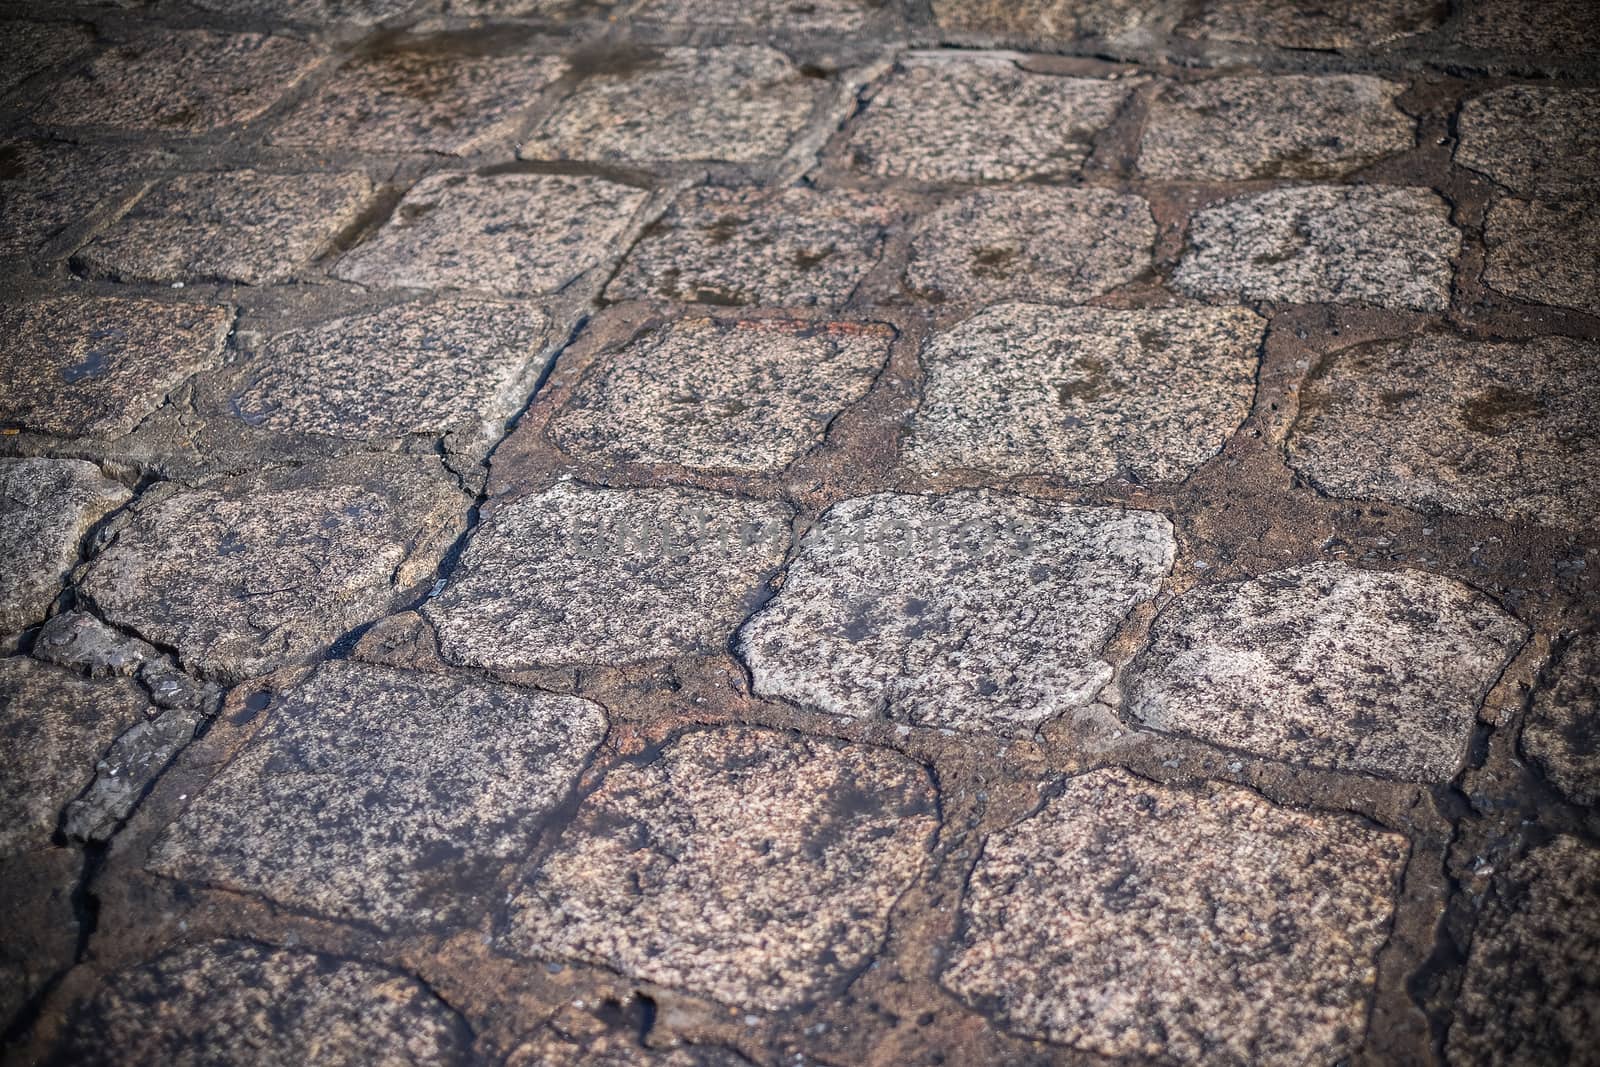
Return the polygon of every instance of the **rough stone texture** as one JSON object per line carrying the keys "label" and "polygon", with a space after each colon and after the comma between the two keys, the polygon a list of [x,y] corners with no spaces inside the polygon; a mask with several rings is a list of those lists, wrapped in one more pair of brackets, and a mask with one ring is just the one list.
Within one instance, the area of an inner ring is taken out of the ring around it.
{"label": "rough stone texture", "polygon": [[270,137],[275,144],[339,147],[371,151],[428,151],[462,156],[509,140],[540,92],[565,73],[568,65],[558,57],[531,55],[518,49],[529,43],[515,33],[469,30],[391,39],[350,59],[275,129]]}
{"label": "rough stone texture", "polygon": [[636,1029],[608,1025],[595,1019],[589,1026],[569,1027],[563,1020],[561,1025],[553,1023],[513,1050],[504,1062],[507,1067],[749,1067],[751,1062],[735,1052],[714,1047],[692,1046],[657,1050],[641,1046]]}
{"label": "rough stone texture", "polygon": [[8,19],[0,22],[0,92],[7,92],[30,77],[85,50],[92,41],[92,33],[84,26],[72,23],[42,23]]}
{"label": "rough stone texture", "polygon": [[525,954],[571,958],[612,967],[625,974],[753,1009],[782,1010],[829,997],[876,952],[886,933],[889,910],[920,871],[938,823],[936,795],[927,769],[890,750],[764,730],[733,729],[691,733],[665,746],[653,762],[616,766],[587,798],[553,854],[513,900],[508,946]]}
{"label": "rough stone texture", "polygon": [[74,1015],[65,1048],[67,1062],[90,1064],[158,1063],[181,1067],[244,1067],[257,1064],[314,1063],[331,1067],[364,1067],[375,1064],[467,1064],[472,1036],[464,1021],[418,981],[374,964],[235,941],[214,941],[176,948],[150,962],[106,979],[96,996]]}
{"label": "rough stone texture", "polygon": [[1574,638],[1562,652],[1549,677],[1537,693],[1520,741],[1524,752],[1564,793],[1581,804],[1594,805],[1600,802],[1600,634],[1592,633]]}
{"label": "rough stone texture", "polygon": [[551,340],[549,316],[534,306],[471,299],[446,299],[395,305],[375,312],[337,318],[275,337],[260,354],[255,369],[233,398],[233,407],[246,423],[277,431],[315,433],[353,439],[395,438],[411,434],[441,435],[452,430],[484,432],[501,425],[520,409],[532,387],[528,379]]}
{"label": "rough stone texture", "polygon": [[75,255],[75,261],[92,271],[125,280],[158,281],[224,280],[259,285],[287,281],[330,247],[333,239],[357,220],[373,193],[372,183],[361,174],[274,174],[245,170],[222,173],[186,175],[166,181],[152,190],[108,230]]}
{"label": "rough stone texture", "polygon": [[1109,768],[1074,778],[1039,813],[987,838],[963,902],[964,934],[942,979],[949,989],[1011,1030],[1108,1056],[1183,1062],[1289,1065],[1338,1062],[1361,1045],[1375,974],[1374,957],[1388,938],[1393,899],[1407,852],[1405,840],[1346,816],[1321,816],[1276,807],[1251,791],[1233,786],[1167,787]]}
{"label": "rough stone texture", "polygon": [[1235,180],[1254,178],[1338,178],[1387,155],[1412,148],[1417,124],[1394,105],[1394,99],[1407,89],[1404,84],[1362,75],[1290,76],[1241,76],[1167,85],[1151,105],[1137,163],[1145,175],[1166,179]]}
{"label": "rough stone texture", "polygon": [[25,1005],[55,976],[73,966],[81,933],[74,900],[83,872],[82,854],[74,849],[53,848],[0,860],[0,913],[6,917],[6,934],[0,941],[0,1026],[9,1028]]}
{"label": "rough stone texture", "polygon": [[541,493],[497,506],[475,531],[444,591],[422,609],[438,629],[443,656],[459,665],[503,669],[574,663],[615,663],[721,651],[733,630],[763,596],[768,579],[782,562],[789,541],[789,508],[684,489],[601,490],[563,482]]}
{"label": "rough stone texture", "polygon": [[932,0],[932,7],[938,26],[947,30],[1033,40],[1087,36],[1114,38],[1146,38],[1169,31],[1183,16],[1189,5],[1181,0],[1157,0],[1153,3],[1134,0],[961,0]]}
{"label": "rough stone texture", "polygon": [[1299,49],[1329,50],[1370,48],[1433,30],[1445,21],[1451,6],[1440,0],[1363,0],[1353,3],[1330,4],[1317,0],[1207,0],[1199,14],[1182,24],[1178,31],[1182,36]]}
{"label": "rough stone texture", "polygon": [[626,50],[601,63],[518,149],[523,159],[578,160],[612,163],[710,160],[752,164],[777,160],[801,130],[828,84],[805,76],[781,52],[766,46],[732,46],[702,50],[680,47]]}
{"label": "rough stone texture", "polygon": [[267,724],[168,829],[152,851],[149,868],[175,878],[260,895],[287,907],[388,928],[471,922],[461,909],[487,907],[499,869],[529,853],[549,812],[564,799],[606,730],[599,706],[577,698],[374,666],[337,662],[324,664],[310,679],[275,701]]}
{"label": "rough stone texture", "polygon": [[1442,782],[1454,776],[1463,762],[1479,704],[1528,634],[1526,628],[1486,597],[1457,582],[1418,571],[1368,572],[1338,563],[1319,563],[1271,573],[1245,582],[1205,586],[1179,597],[1155,620],[1147,645],[1123,678],[1127,716],[1153,729],[1184,734],[1270,759],[1415,781]]}
{"label": "rough stone texture", "polygon": [[55,666],[20,657],[0,658],[0,736],[8,757],[0,763],[0,857],[48,846],[64,806],[92,780],[96,760],[119,734],[142,719],[151,709],[141,690],[128,680],[88,681]]}
{"label": "rough stone texture", "polygon": [[200,708],[165,709],[154,719],[137,723],[117,739],[96,766],[96,776],[84,793],[67,806],[62,821],[63,832],[71,839],[89,842],[108,842],[133,810],[145,792],[179,752],[193,739],[203,717]]}
{"label": "rough stone texture", "polygon": [[1483,92],[1465,102],[1457,119],[1458,142],[1454,157],[1458,164],[1481,172],[1514,192],[1537,198],[1593,197],[1595,176],[1600,166],[1600,89],[1563,89],[1515,85]]}
{"label": "rough stone texture", "polygon": [[1428,334],[1416,338],[1363,345],[1339,353],[1306,385],[1297,422],[1288,443],[1290,463],[1326,492],[1342,497],[1384,500],[1408,506],[1583,529],[1600,520],[1600,470],[1590,458],[1600,449],[1600,379],[1595,374],[1600,345],[1559,337],[1500,343],[1471,341],[1446,334]]}
{"label": "rough stone texture", "polygon": [[238,17],[268,17],[272,19],[313,24],[344,23],[366,26],[406,13],[418,6],[416,0],[187,0],[191,5],[202,10]]}
{"label": "rough stone texture", "polygon": [[1459,32],[1459,40],[1470,47],[1532,55],[1553,54],[1578,57],[1589,56],[1600,50],[1600,20],[1584,5],[1538,0],[1477,0],[1464,14]]}
{"label": "rough stone texture", "polygon": [[54,434],[117,436],[130,431],[193,373],[217,365],[232,316],[224,307],[200,304],[171,304],[145,300],[62,296],[19,305],[0,306],[0,335],[8,340],[0,352],[0,426]]}
{"label": "rough stone texture", "polygon": [[858,31],[865,27],[885,5],[882,0],[743,0],[739,3],[729,3],[725,0],[648,0],[630,13],[631,17],[677,26],[697,28],[709,25],[721,25],[762,30],[782,29],[790,33],[844,35]]}
{"label": "rough stone texture", "polygon": [[255,119],[304,78],[321,57],[312,45],[286,37],[255,34],[226,34],[200,30],[167,31],[102,51],[83,70],[54,84],[35,116],[44,124],[106,127],[123,131],[196,134]]}
{"label": "rough stone texture", "polygon": [[595,177],[513,174],[486,177],[440,173],[419,181],[402,199],[388,225],[344,257],[333,272],[343,279],[374,287],[476,289],[507,295],[554,293],[590,269],[608,260],[648,195],[644,190]]}
{"label": "rough stone texture", "polygon": [[1452,272],[1451,257],[1459,253],[1459,235],[1449,222],[1449,206],[1432,191],[1421,188],[1312,186],[1276,189],[1204,208],[1191,219],[1190,245],[1174,275],[1175,285],[1186,293],[1202,298],[1285,303],[1329,303],[1433,311],[1448,307]]}
{"label": "rough stone texture", "polygon": [[136,506],[133,517],[90,565],[79,590],[105,619],[154,643],[175,649],[187,670],[229,682],[313,657],[350,629],[386,613],[431,577],[440,556],[456,535],[466,510],[466,497],[417,461],[375,457],[341,466],[317,466],[219,479],[196,488],[149,493]]}
{"label": "rough stone texture", "polygon": [[125,487],[105,477],[95,466],[78,460],[0,459],[0,558],[6,561],[0,569],[0,634],[16,632],[43,619],[78,558],[80,545],[86,532],[106,514],[126,502],[132,495]]}
{"label": "rough stone texture", "polygon": [[137,176],[143,155],[115,147],[85,146],[37,140],[13,140],[0,144],[0,256],[25,256],[35,254],[45,242],[102,207],[115,204],[137,191],[140,182]]}
{"label": "rough stone texture", "polygon": [[74,610],[55,615],[39,628],[31,653],[37,658],[94,678],[136,676],[146,664],[158,661],[161,655],[154,647],[139,639],[126,636],[85,612]]}
{"label": "rough stone texture", "polygon": [[1150,268],[1155,229],[1148,204],[1142,198],[1094,188],[1031,187],[973,192],[930,213],[915,230],[906,275],[907,288],[933,301],[992,302],[1011,299],[1072,303],[1102,294],[1132,280]]}
{"label": "rough stone texture", "polygon": [[927,472],[972,468],[1003,475],[1048,474],[1093,484],[1133,471],[1141,481],[1183,479],[1216,453],[1249,412],[1265,320],[1242,308],[1117,311],[1006,304],[988,308],[931,341],[921,356],[926,370],[922,402],[904,451],[909,464]]}
{"label": "rough stone texture", "polygon": [[1048,719],[1091,703],[1109,680],[1113,669],[1101,656],[1126,613],[1154,596],[1176,553],[1171,524],[1159,513],[1083,507],[978,492],[939,497],[883,494],[846,501],[828,510],[805,536],[779,593],[739,634],[738,650],[751,669],[755,691],[853,718],[883,718],[915,725],[1025,735]]}
{"label": "rough stone texture", "polygon": [[698,188],[685,193],[641,239],[605,292],[610,301],[647,297],[722,305],[837,306],[846,302],[880,257],[887,234],[901,213],[892,200],[866,193],[789,188],[775,194],[759,189]]}
{"label": "rough stone texture", "polygon": [[736,321],[691,318],[676,320],[636,338],[588,373],[550,423],[551,438],[570,455],[636,463],[671,463],[689,467],[750,473],[781,470],[820,442],[834,416],[863,396],[886,361],[896,331],[884,324],[763,319]]}
{"label": "rough stone texture", "polygon": [[1595,997],[1595,975],[1600,969],[1600,853],[1571,837],[1561,836],[1527,855],[1498,879],[1473,933],[1466,974],[1445,1047],[1451,1063],[1465,1066],[1534,1067],[1546,1064],[1592,1064],[1595,1059],[1594,1034],[1600,1031],[1600,1000]]}
{"label": "rough stone texture", "polygon": [[1489,209],[1485,229],[1487,257],[1484,279],[1495,290],[1533,302],[1572,307],[1600,316],[1600,236],[1596,203],[1544,203],[1502,198]]}
{"label": "rough stone texture", "polygon": [[912,58],[902,61],[891,78],[850,127],[846,148],[854,167],[877,176],[936,182],[978,182],[1061,176],[1076,173],[1088,155],[1094,135],[1110,123],[1136,83],[1027,73],[1006,57]]}

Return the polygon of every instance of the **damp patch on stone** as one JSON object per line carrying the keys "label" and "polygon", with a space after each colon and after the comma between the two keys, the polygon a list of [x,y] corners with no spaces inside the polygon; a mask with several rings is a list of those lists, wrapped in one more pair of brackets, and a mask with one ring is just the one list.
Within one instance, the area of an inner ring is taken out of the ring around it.
{"label": "damp patch on stone", "polygon": [[84,461],[43,459],[0,459],[0,557],[7,561],[0,571],[0,634],[14,633],[43,620],[79,557],[80,546],[87,532],[111,511],[125,503],[133,495],[124,486],[105,477],[97,467]]}

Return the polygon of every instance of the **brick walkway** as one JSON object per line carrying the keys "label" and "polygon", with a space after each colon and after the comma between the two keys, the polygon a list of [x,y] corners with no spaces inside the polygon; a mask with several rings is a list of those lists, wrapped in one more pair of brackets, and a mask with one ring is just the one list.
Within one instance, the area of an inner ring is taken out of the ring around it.
{"label": "brick walkway", "polygon": [[1583,2],[1182,0],[134,0],[117,6],[0,8],[0,455],[0,901],[0,1009],[9,1063],[786,1065],[1600,1063],[1600,17]]}

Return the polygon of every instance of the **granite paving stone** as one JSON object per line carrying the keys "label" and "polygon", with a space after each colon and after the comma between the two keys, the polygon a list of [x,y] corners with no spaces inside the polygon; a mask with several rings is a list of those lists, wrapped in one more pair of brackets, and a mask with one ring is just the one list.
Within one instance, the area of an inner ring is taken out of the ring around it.
{"label": "granite paving stone", "polygon": [[1551,88],[1529,85],[1513,85],[1478,93],[1463,104],[1456,125],[1458,136],[1455,159],[1459,165],[1481,172],[1512,192],[1539,199],[1594,196],[1594,176],[1600,168],[1600,89]]}
{"label": "granite paving stone", "polygon": [[1105,648],[1130,610],[1153,597],[1172,565],[1176,549],[1171,524],[1159,513],[1068,505],[979,491],[939,497],[885,493],[849,500],[830,508],[804,537],[777,596],[739,632],[738,652],[749,666],[755,691],[838,715],[1002,735],[1027,735],[1048,719],[1091,704],[1112,676]]}
{"label": "granite paving stone", "polygon": [[888,749],[766,730],[729,729],[689,734],[665,745],[653,761],[615,767],[586,799],[552,854],[512,899],[508,948],[525,954],[597,963],[636,977],[751,1009],[782,1010],[834,995],[875,953],[885,936],[890,909],[921,870],[938,824],[935,790],[927,769]]}
{"label": "granite paving stone", "polygon": [[102,209],[111,209],[139,192],[145,183],[138,175],[145,153],[118,147],[88,146],[40,140],[13,140],[0,144],[0,256],[30,256],[63,230]]}
{"label": "granite paving stone", "polygon": [[1439,28],[1450,13],[1450,6],[1437,0],[1363,0],[1335,5],[1309,0],[1205,0],[1200,11],[1178,27],[1178,34],[1195,38],[1296,49],[1321,50],[1366,49],[1397,42]]}
{"label": "granite paving stone", "polygon": [[1486,261],[1484,279],[1495,290],[1532,302],[1575,308],[1600,317],[1600,277],[1594,266],[1600,262],[1600,223],[1596,223],[1598,206],[1595,202],[1553,203],[1501,198],[1490,207],[1485,224]]}
{"label": "granite paving stone", "polygon": [[1458,40],[1469,47],[1495,50],[1503,53],[1573,57],[1590,56],[1600,49],[1600,22],[1583,6],[1532,0],[1478,0],[1463,13]]}
{"label": "granite paving stone", "polygon": [[267,17],[274,21],[300,22],[317,25],[345,23],[361,26],[372,25],[407,13],[418,7],[418,0],[188,0],[194,7],[221,15],[240,17]]}
{"label": "granite paving stone", "polygon": [[0,459],[0,557],[7,561],[0,573],[0,634],[15,632],[43,620],[79,556],[80,545],[90,528],[132,496],[128,488],[107,478],[95,465],[77,460],[25,459]]}
{"label": "granite paving stone", "polygon": [[1170,31],[1184,15],[1190,5],[1180,0],[1157,0],[1143,4],[1132,0],[932,0],[932,9],[938,26],[949,31],[1000,36],[1007,39],[1042,40],[1088,36],[1129,40],[1150,40]]}
{"label": "granite paving stone", "polygon": [[779,29],[793,33],[842,35],[861,31],[877,18],[887,5],[881,0],[746,0],[740,3],[729,3],[725,0],[648,0],[630,14],[635,18],[683,27],[726,26],[770,31]]}
{"label": "granite paving stone", "polygon": [[1600,634],[1591,633],[1577,636],[1565,646],[1535,696],[1521,738],[1521,749],[1561,791],[1582,805],[1600,804]]}
{"label": "granite paving stone", "polygon": [[75,23],[52,23],[8,19],[0,21],[0,92],[7,92],[39,72],[59,64],[88,49],[94,37],[86,26]]}

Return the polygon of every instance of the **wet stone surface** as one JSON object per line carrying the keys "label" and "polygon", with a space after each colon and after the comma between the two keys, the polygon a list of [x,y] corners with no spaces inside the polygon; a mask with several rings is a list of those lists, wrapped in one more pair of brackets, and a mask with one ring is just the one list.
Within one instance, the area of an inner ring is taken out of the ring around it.
{"label": "wet stone surface", "polygon": [[1210,40],[1314,50],[1374,48],[1438,28],[1450,13],[1449,5],[1438,0],[1366,0],[1332,5],[1312,0],[1206,0],[1199,14],[1185,21],[1179,28],[1180,35]]}
{"label": "wet stone surface", "polygon": [[0,23],[0,92],[8,91],[35,74],[54,66],[86,50],[92,41],[92,34],[83,26],[70,23],[42,23],[3,19]]}
{"label": "wet stone surface", "polygon": [[531,956],[575,959],[611,967],[625,974],[751,1009],[782,1010],[832,996],[876,952],[886,933],[890,909],[923,867],[938,821],[935,789],[925,768],[890,750],[774,731],[732,729],[692,733],[667,744],[651,762],[615,766],[584,802],[553,853],[512,900],[508,948]]}
{"label": "wet stone surface", "polygon": [[1520,739],[1522,751],[1561,791],[1578,802],[1593,805],[1600,801],[1600,634],[1579,635],[1564,648],[1535,697]]}
{"label": "wet stone surface", "polygon": [[499,505],[478,525],[444,591],[423,609],[438,629],[443,656],[459,665],[508,670],[575,663],[611,664],[722,651],[732,631],[764,597],[767,581],[782,562],[789,540],[790,510],[785,506],[684,489],[600,490],[561,483],[543,492]]}
{"label": "wet stone surface", "polygon": [[1107,1056],[1274,1065],[1337,1062],[1361,1044],[1375,973],[1374,959],[1385,941],[1407,843],[1348,816],[1313,815],[1276,807],[1255,793],[1235,786],[1167,787],[1110,768],[1074,778],[1039,813],[987,838],[963,902],[964,934],[941,980],[957,996],[1011,1030]]}
{"label": "wet stone surface", "polygon": [[1361,345],[1338,354],[1307,384],[1288,447],[1290,464],[1332,495],[1578,529],[1590,527],[1600,516],[1600,473],[1589,458],[1600,445],[1600,382],[1593,373],[1600,350],[1594,343],[1550,336],[1525,342],[1476,342],[1445,334],[1428,334],[1412,339]]}
{"label": "wet stone surface", "polygon": [[1271,190],[1201,209],[1190,222],[1190,245],[1173,277],[1181,291],[1200,298],[1283,303],[1328,303],[1438,312],[1448,306],[1452,273],[1451,258],[1459,252],[1460,236],[1449,222],[1449,206],[1432,191],[1418,188],[1313,186]]}
{"label": "wet stone surface", "polygon": [[129,489],[107,478],[94,465],[76,460],[0,459],[0,558],[6,561],[0,572],[0,634],[12,633],[43,620],[79,555],[80,544],[91,527],[130,498]]}
{"label": "wet stone surface", "polygon": [[1270,759],[1409,780],[1440,783],[1453,777],[1463,762],[1479,704],[1527,635],[1527,629],[1484,596],[1458,582],[1416,571],[1386,573],[1360,570],[1337,563],[1320,563],[1267,574],[1246,582],[1201,587],[1176,599],[1155,621],[1147,645],[1123,678],[1126,716],[1150,728],[1187,735]]}
{"label": "wet stone surface", "polygon": [[1152,598],[1175,557],[1170,523],[1159,513],[1076,506],[980,492],[938,497],[886,494],[849,500],[830,509],[806,535],[777,595],[738,635],[738,651],[751,670],[755,691],[838,715],[1008,735],[1025,735],[1055,716],[1088,706],[1110,679],[1112,670],[1102,654],[1119,624],[1135,606]]}
{"label": "wet stone surface", "polygon": [[633,339],[590,371],[549,425],[551,438],[571,456],[631,463],[670,463],[692,468],[753,473],[782,470],[821,441],[833,417],[863,396],[885,363],[896,332],[886,324],[759,319],[740,321],[689,318],[676,320]]}
{"label": "wet stone surface", "polygon": [[588,701],[524,689],[349,663],[329,663],[261,712],[271,717],[238,755],[165,832],[147,861],[150,869],[173,878],[261,896],[288,907],[386,928],[469,922],[492,903],[498,871],[533,848],[545,817],[567,794],[606,730],[601,709]]}
{"label": "wet stone surface", "polygon": [[1216,453],[1249,411],[1265,320],[1242,308],[1117,311],[1006,304],[985,310],[932,340],[921,356],[926,370],[922,402],[904,451],[909,464],[920,471],[979,470],[1002,475],[1045,474],[1093,484],[1132,470],[1141,481],[1183,479]]}
{"label": "wet stone surface", "polygon": [[122,149],[33,140],[15,140],[0,144],[0,256],[27,256],[36,253],[45,242],[98,209],[109,208],[137,192],[142,183],[137,175],[143,154]]}
{"label": "wet stone surface", "polygon": [[1459,140],[1454,157],[1458,164],[1481,172],[1513,192],[1541,199],[1594,196],[1594,177],[1600,167],[1600,89],[1557,89],[1524,85],[1513,85],[1480,93],[1463,104],[1457,122]]}
{"label": "wet stone surface", "polygon": [[1592,202],[1550,203],[1503,198],[1491,206],[1484,225],[1487,256],[1484,279],[1494,290],[1532,302],[1575,308],[1600,317],[1600,276],[1594,265],[1600,262],[1600,223],[1596,222],[1597,205]]}

